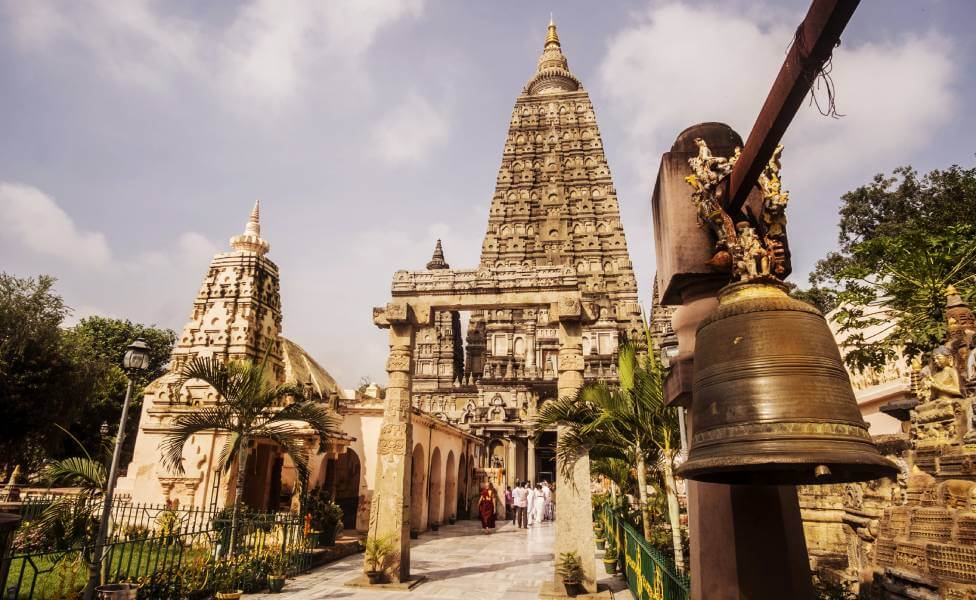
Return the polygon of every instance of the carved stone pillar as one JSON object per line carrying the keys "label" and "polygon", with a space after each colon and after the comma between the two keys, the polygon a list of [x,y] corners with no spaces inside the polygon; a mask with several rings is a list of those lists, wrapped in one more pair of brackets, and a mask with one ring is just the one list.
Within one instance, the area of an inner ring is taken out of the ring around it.
{"label": "carved stone pillar", "polygon": [[536,324],[534,318],[526,322],[525,370],[528,377],[534,377],[536,370],[535,344]]}
{"label": "carved stone pillar", "polygon": [[386,367],[389,379],[384,405],[384,414],[378,444],[376,477],[370,513],[369,537],[388,539],[399,557],[390,569],[389,576],[393,582],[405,582],[410,576],[410,542],[409,537],[411,468],[413,443],[411,418],[412,356],[415,334],[414,324],[409,319],[407,305],[390,303],[376,321],[382,327],[388,322],[389,330],[390,352]]}
{"label": "carved stone pillar", "polygon": [[536,480],[536,450],[534,438],[530,435],[527,440],[527,462],[526,475],[525,479],[534,483]]}
{"label": "carved stone pillar", "polygon": [[[514,487],[516,474],[516,452],[517,442],[514,436],[508,436],[506,439],[507,450],[505,470],[505,477],[506,485]],[[503,495],[504,490],[500,490],[500,495]]]}
{"label": "carved stone pillar", "polygon": [[[574,552],[581,558],[584,569],[584,585],[589,592],[596,592],[595,543],[591,522],[590,464],[588,455],[584,454],[567,466],[557,458],[556,475],[556,535],[554,551],[556,558],[562,553]],[[557,389],[560,398],[574,396],[583,383],[583,370],[581,308],[579,300],[561,302],[559,306],[559,338],[560,342]],[[554,572],[554,580],[544,585],[543,592],[563,589],[561,578]],[[565,432],[564,426],[557,429],[557,447]]]}

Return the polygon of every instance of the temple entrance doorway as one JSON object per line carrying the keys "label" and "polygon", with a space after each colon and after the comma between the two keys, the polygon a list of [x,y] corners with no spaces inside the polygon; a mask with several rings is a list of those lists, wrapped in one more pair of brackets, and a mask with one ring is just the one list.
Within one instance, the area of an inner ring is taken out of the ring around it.
{"label": "temple entrance doorway", "polygon": [[256,441],[248,454],[245,469],[245,480],[242,500],[245,505],[256,511],[272,511],[277,510],[279,497],[282,491],[281,475],[283,463],[282,458],[275,444],[265,441]]}
{"label": "temple entrance doorway", "polygon": [[556,478],[556,460],[555,456],[556,444],[556,431],[546,431],[542,435],[539,441],[536,445],[536,473],[529,478],[534,483],[544,481],[555,482]]}

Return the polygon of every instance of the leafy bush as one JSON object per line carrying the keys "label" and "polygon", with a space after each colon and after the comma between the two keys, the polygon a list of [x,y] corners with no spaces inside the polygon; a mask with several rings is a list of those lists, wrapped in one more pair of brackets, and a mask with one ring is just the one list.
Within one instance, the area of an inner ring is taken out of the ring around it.
{"label": "leafy bush", "polygon": [[335,543],[335,539],[342,533],[343,510],[332,500],[334,499],[319,488],[309,493],[306,505],[306,510],[311,516],[311,524],[313,529],[320,532],[319,540],[320,546],[331,546]]}
{"label": "leafy bush", "polygon": [[282,563],[279,552],[272,552],[250,555],[242,554],[231,559],[201,560],[182,565],[180,568],[157,571],[150,576],[141,578],[135,581],[141,585],[138,596],[139,600],[170,600],[181,599],[192,600],[210,598],[218,591],[227,591],[240,589],[247,593],[255,593],[267,588],[267,575],[280,573]]}

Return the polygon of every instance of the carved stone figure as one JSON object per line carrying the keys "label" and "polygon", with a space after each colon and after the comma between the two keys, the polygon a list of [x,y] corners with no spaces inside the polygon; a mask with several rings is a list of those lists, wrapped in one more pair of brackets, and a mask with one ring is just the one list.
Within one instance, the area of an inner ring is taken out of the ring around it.
{"label": "carved stone figure", "polygon": [[736,260],[736,273],[741,281],[755,280],[770,274],[770,265],[769,254],[759,241],[753,228],[746,223],[738,223],[737,228],[738,232],[737,241],[733,249],[733,255]]}
{"label": "carved stone figure", "polygon": [[952,364],[952,353],[947,346],[939,346],[934,350],[932,355],[933,367],[932,374],[927,376],[923,377],[921,384],[928,400],[933,401],[945,399],[953,399],[962,397],[959,374]]}

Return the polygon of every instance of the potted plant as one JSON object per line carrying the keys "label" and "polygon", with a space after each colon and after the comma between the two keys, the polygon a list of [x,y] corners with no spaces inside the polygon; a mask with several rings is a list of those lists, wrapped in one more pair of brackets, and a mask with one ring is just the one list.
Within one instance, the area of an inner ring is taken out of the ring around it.
{"label": "potted plant", "polygon": [[366,540],[364,552],[365,552],[366,575],[370,584],[376,584],[381,583],[384,576],[384,568],[386,560],[393,549],[388,537],[379,538],[371,537]]}
{"label": "potted plant", "polygon": [[316,489],[309,493],[306,503],[306,509],[311,516],[309,521],[310,529],[318,532],[318,547],[325,547],[334,545],[336,539],[342,532],[343,511],[324,490]]}
{"label": "potted plant", "polygon": [[430,523],[430,527],[431,531],[436,532],[438,531],[439,527],[439,523],[435,521]]}
{"label": "potted plant", "polygon": [[269,572],[267,577],[269,590],[272,593],[280,593],[284,587],[286,576],[285,561],[283,556],[278,555],[273,557],[269,561]]}
{"label": "potted plant", "polygon": [[450,525],[454,525],[456,522],[456,515],[453,514],[448,517],[448,522]]}
{"label": "potted plant", "polygon": [[600,534],[595,540],[597,548],[603,550],[605,547],[606,543],[606,539],[602,536],[602,532],[600,532]]}
{"label": "potted plant", "polygon": [[242,597],[243,591],[239,589],[233,590],[229,590],[223,591],[218,591],[216,594],[216,600],[238,600]]}
{"label": "potted plant", "polygon": [[576,552],[569,552],[565,553],[561,553],[557,562],[557,572],[564,585],[568,597],[576,597],[581,591],[584,572],[582,561]]}
{"label": "potted plant", "polygon": [[603,558],[604,567],[607,574],[615,574],[617,570],[618,552],[615,544],[611,542],[607,546]]}
{"label": "potted plant", "polygon": [[409,533],[410,539],[414,540],[419,538],[420,532],[419,530],[415,528],[411,528]]}

